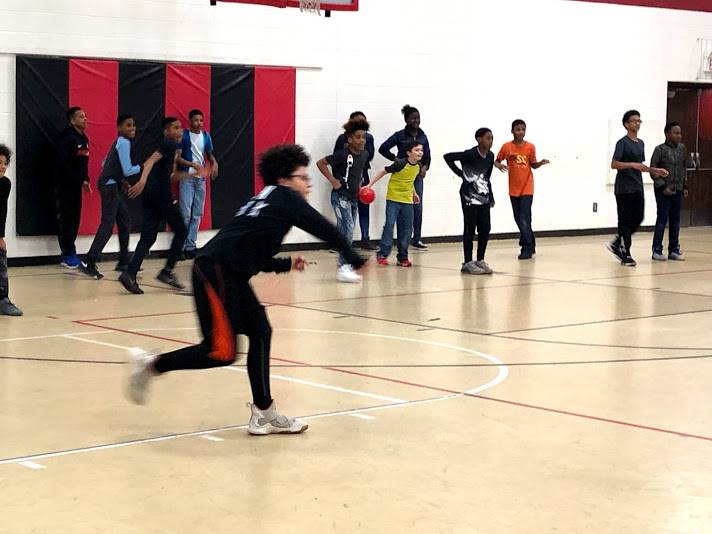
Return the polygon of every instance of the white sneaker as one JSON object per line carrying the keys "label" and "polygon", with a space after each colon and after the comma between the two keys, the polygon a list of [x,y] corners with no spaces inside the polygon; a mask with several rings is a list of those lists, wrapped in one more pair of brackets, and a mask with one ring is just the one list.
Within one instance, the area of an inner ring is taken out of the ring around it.
{"label": "white sneaker", "polygon": [[145,404],[150,383],[156,373],[152,366],[156,359],[158,353],[154,351],[147,352],[139,348],[131,348],[131,371],[126,389],[126,394],[129,400],[136,404],[143,405]]}
{"label": "white sneaker", "polygon": [[652,256],[652,260],[657,261],[667,261],[668,258],[663,254],[661,253],[653,252]]}
{"label": "white sneaker", "polygon": [[494,272],[493,271],[486,261],[482,260],[480,260],[475,262],[475,263],[484,273],[485,274],[491,274]]}
{"label": "white sneaker", "polygon": [[251,415],[248,428],[248,433],[254,435],[264,435],[278,433],[301,433],[307,430],[308,426],[305,422],[295,418],[287,417],[278,413],[274,401],[267,410],[260,410],[255,404],[248,404],[251,408]]}
{"label": "white sneaker", "polygon": [[685,258],[682,252],[671,252],[668,257],[670,260],[677,261],[685,261]]}
{"label": "white sneaker", "polygon": [[351,265],[347,264],[340,266],[337,272],[337,280],[341,282],[348,283],[358,283],[362,281],[362,276],[354,271]]}

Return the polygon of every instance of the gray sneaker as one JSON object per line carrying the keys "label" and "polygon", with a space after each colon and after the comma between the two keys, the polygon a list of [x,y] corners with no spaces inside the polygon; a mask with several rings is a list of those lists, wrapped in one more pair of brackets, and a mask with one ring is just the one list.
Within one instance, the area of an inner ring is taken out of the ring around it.
{"label": "gray sneaker", "polygon": [[251,416],[248,428],[248,433],[254,435],[264,435],[276,433],[302,433],[308,429],[308,425],[304,422],[296,418],[287,417],[278,413],[274,401],[269,408],[265,410],[260,410],[255,404],[248,404],[251,408]]}
{"label": "gray sneaker", "polygon": [[662,253],[654,252],[652,254],[652,260],[657,261],[667,261],[668,258],[663,254]]}
{"label": "gray sneaker", "polygon": [[483,260],[479,260],[481,261],[476,261],[475,264],[477,266],[482,270],[484,274],[491,274],[494,272],[493,271],[488,264]]}
{"label": "gray sneaker", "polygon": [[3,298],[5,299],[0,300],[0,315],[15,316],[22,316],[23,314],[22,310],[21,310],[11,302],[8,298]]}
{"label": "gray sneaker", "polygon": [[685,261],[685,258],[682,252],[678,251],[677,252],[673,252],[669,254],[668,259],[675,261]]}
{"label": "gray sneaker", "polygon": [[474,275],[485,274],[485,272],[473,261],[462,264],[461,269],[461,273]]}

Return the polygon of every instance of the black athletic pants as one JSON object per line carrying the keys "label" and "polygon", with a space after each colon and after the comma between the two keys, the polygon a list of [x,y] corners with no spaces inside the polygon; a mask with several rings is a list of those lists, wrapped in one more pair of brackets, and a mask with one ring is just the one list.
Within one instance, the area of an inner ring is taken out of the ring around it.
{"label": "black athletic pants", "polygon": [[161,355],[155,363],[155,370],[160,373],[185,369],[202,369],[231,365],[236,359],[236,337],[238,333],[246,335],[249,340],[247,367],[254,403],[259,409],[267,409],[272,403],[270,389],[269,366],[271,335],[272,331],[264,308],[258,300],[249,282],[250,276],[226,273],[220,264],[209,258],[196,258],[193,269],[193,284],[195,304],[204,340],[199,344]]}
{"label": "black athletic pants", "polygon": [[78,233],[80,222],[82,203],[82,184],[77,184],[60,182],[56,187],[57,205],[58,239],[62,256],[71,256],[76,255],[75,243]]}
{"label": "black athletic pants", "polygon": [[174,234],[165,267],[169,271],[173,269],[180,258],[185,240],[188,232],[178,206],[174,202],[168,191],[164,192],[155,191],[147,193],[142,202],[142,227],[140,239],[136,247],[127,272],[135,277],[140,269],[142,262],[156,240],[160,224],[163,220],[167,222]]}
{"label": "black athletic pants", "polygon": [[117,224],[120,249],[119,264],[127,264],[129,259],[129,252],[128,252],[131,222],[127,196],[118,184],[98,186],[101,196],[101,221],[86,259],[86,263],[95,263],[99,261],[102,252],[112,234],[114,224]]}
{"label": "black athletic pants", "polygon": [[464,260],[465,264],[473,260],[473,242],[476,232],[478,241],[477,252],[477,261],[484,260],[486,249],[488,243],[491,227],[490,210],[490,206],[478,205],[467,205],[461,201],[464,223],[463,240]]}
{"label": "black athletic pants", "polygon": [[642,191],[641,193],[617,194],[616,196],[618,219],[618,236],[626,252],[629,256],[632,243],[632,236],[638,229],[644,218],[644,196]]}

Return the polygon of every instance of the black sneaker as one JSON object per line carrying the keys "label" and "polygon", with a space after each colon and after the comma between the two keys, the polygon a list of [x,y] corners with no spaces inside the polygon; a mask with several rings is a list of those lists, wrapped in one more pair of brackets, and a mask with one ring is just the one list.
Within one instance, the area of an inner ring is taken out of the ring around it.
{"label": "black sneaker", "polygon": [[156,277],[157,280],[179,290],[185,289],[185,287],[182,283],[178,281],[173,272],[163,269],[159,273]]}
{"label": "black sneaker", "polygon": [[423,251],[428,249],[428,246],[426,245],[421,241],[416,241],[418,242],[413,242],[411,245],[414,249]]}
{"label": "black sneaker", "polygon": [[191,249],[193,250],[187,250],[183,251],[183,255],[186,260],[190,260],[195,259],[195,258],[197,254],[197,250],[195,249]]}
{"label": "black sneaker", "polygon": [[119,281],[128,292],[135,294],[144,294],[143,290],[139,287],[134,276],[132,276],[129,272],[125,271],[119,276]]}
{"label": "black sneaker", "polygon": [[357,245],[360,249],[364,250],[373,251],[377,250],[377,247],[368,240],[361,240],[361,241],[357,243]]}
{"label": "black sneaker", "polygon": [[621,260],[622,265],[629,267],[634,267],[638,264],[637,263],[630,255],[625,255]]}
{"label": "black sneaker", "polygon": [[94,279],[99,280],[103,278],[103,274],[99,272],[95,264],[92,262],[89,263],[82,261],[79,266],[79,271],[88,276]]}
{"label": "black sneaker", "polygon": [[621,261],[625,258],[625,254],[623,252],[621,248],[620,242],[618,238],[617,238],[612,241],[606,244],[606,247],[608,251]]}
{"label": "black sneaker", "polygon": [[533,258],[533,254],[531,252],[527,252],[523,251],[518,255],[518,260],[529,260]]}

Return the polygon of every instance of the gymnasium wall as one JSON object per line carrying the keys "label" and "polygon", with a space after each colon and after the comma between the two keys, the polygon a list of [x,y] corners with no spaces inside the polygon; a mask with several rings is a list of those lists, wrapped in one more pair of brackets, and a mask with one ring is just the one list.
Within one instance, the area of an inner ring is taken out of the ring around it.
{"label": "gymnasium wall", "polygon": [[[84,0],[4,0],[0,26],[0,139],[16,147],[16,54],[29,54],[219,64],[296,66],[296,137],[316,158],[329,152],[343,120],[356,108],[367,112],[377,144],[403,124],[399,109],[405,102],[419,107],[433,149],[433,165],[426,182],[424,235],[453,235],[461,232],[461,216],[457,196],[458,183],[442,160],[442,153],[472,146],[475,128],[486,125],[494,129],[496,146],[509,139],[510,120],[521,117],[529,123],[528,137],[553,164],[536,172],[534,224],[538,231],[613,227],[617,219],[608,164],[614,139],[624,133],[617,125],[624,110],[634,107],[642,111],[649,156],[662,137],[668,81],[695,81],[699,67],[697,38],[712,38],[712,14],[561,0],[361,0],[359,13],[334,13],[330,19],[267,7],[229,4],[210,7],[208,0],[125,0],[119,3]],[[16,236],[14,188],[11,199],[7,240],[13,257],[57,254],[56,238],[49,236]],[[493,213],[494,233],[515,231],[507,198],[506,176],[497,173],[492,182],[499,202]],[[313,165],[314,189],[311,203],[331,217],[327,184]],[[373,212],[372,235],[378,235],[383,219],[382,193]],[[654,202],[649,185],[645,225],[654,221]],[[79,252],[87,251],[92,237],[83,235],[78,242]],[[14,178],[23,162],[18,156],[7,173]],[[299,231],[288,236],[291,242],[312,241]],[[200,238],[206,240],[214,231],[205,231]],[[376,168],[385,162],[377,155]],[[167,245],[167,235],[158,244]]]}

